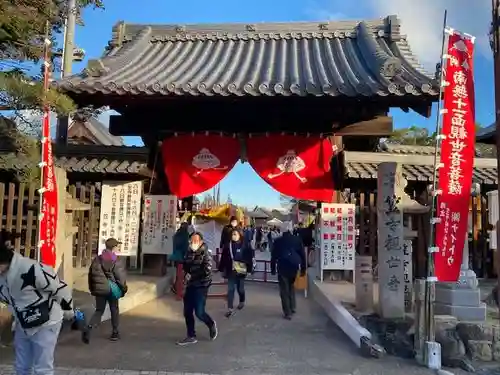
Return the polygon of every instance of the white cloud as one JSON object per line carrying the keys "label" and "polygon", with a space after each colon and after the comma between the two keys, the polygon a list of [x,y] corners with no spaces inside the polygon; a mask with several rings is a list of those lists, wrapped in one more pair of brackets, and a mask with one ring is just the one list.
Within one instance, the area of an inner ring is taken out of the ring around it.
{"label": "white cloud", "polygon": [[432,69],[438,61],[441,50],[442,30],[444,11],[448,9],[448,26],[477,37],[476,51],[486,57],[491,57],[491,51],[489,46],[488,35],[491,18],[491,4],[489,0],[366,0],[371,16],[382,17],[392,14],[398,15],[402,22],[402,32],[407,34],[412,50],[427,68]]}

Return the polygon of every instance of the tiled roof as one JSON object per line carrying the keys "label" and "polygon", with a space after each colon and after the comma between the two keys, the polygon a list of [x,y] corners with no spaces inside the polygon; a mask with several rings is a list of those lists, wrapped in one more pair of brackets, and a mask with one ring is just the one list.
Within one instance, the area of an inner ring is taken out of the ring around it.
{"label": "tiled roof", "polygon": [[[377,169],[378,163],[358,162],[348,162],[346,164],[347,174],[347,178],[362,179],[377,179]],[[403,164],[403,176],[409,181],[414,181],[431,182],[433,179],[433,165],[421,165]],[[497,168],[480,168],[476,167],[474,170],[473,180],[481,184],[492,185],[496,185],[498,180],[497,175]]]}
{"label": "tiled roof", "polygon": [[82,124],[80,123],[72,122],[69,127],[69,134],[71,134],[71,129],[80,125],[86,128],[95,138],[100,145],[113,146],[124,146],[124,142],[122,137],[111,135],[108,128],[97,119],[93,117],[91,117]]}
{"label": "tiled roof", "polygon": [[[403,155],[427,155],[432,156],[434,155],[435,147],[433,146],[420,146],[392,144],[388,143],[384,143],[380,145],[380,147],[382,152],[387,153]],[[475,156],[478,158],[496,158],[496,148],[494,145],[482,143],[476,143],[475,148]]]}
{"label": "tiled roof", "polygon": [[[141,169],[146,166],[149,150],[145,147],[85,145],[69,145],[60,147],[56,145],[54,150],[55,156],[55,164],[68,172],[90,173],[111,174],[138,174]],[[28,166],[29,162],[13,152],[5,154],[0,154],[0,169],[4,168],[8,165],[9,169],[22,170]],[[12,163],[13,157],[18,162]]]}
{"label": "tiled roof", "polygon": [[97,173],[120,174],[136,174],[146,165],[149,151],[147,147],[114,146],[92,145],[76,145],[56,146],[54,152],[56,156],[56,165],[64,169],[68,172]]}
{"label": "tiled roof", "polygon": [[[418,146],[386,144],[381,144],[381,149],[374,153],[364,152],[346,151],[346,157],[345,155],[347,178],[366,179],[377,179],[377,168],[379,163],[388,161],[400,163],[403,167],[403,174],[408,181],[416,181],[429,182],[433,180],[434,158],[434,147],[430,146]],[[476,144],[476,153],[474,173],[473,180],[481,184],[494,185],[498,182],[497,169],[496,150],[491,151],[492,145],[480,144]]]}
{"label": "tiled roof", "polygon": [[68,78],[56,84],[61,90],[71,93],[96,93],[126,95],[176,95],[295,96],[345,96],[349,97],[368,96],[425,96],[436,99],[438,89],[434,76],[425,72],[412,53],[405,37],[400,34],[400,23],[396,16],[390,16],[384,19],[369,21],[313,22],[244,24],[170,25],[142,25],[118,24],[114,29],[114,36],[107,54],[99,60],[91,60],[83,73]]}
{"label": "tiled roof", "polygon": [[57,157],[56,161],[56,165],[62,168],[68,172],[95,173],[122,174],[137,174],[145,164],[145,163],[135,161],[119,160],[115,160],[106,158],[92,157],[87,158],[69,157]]}

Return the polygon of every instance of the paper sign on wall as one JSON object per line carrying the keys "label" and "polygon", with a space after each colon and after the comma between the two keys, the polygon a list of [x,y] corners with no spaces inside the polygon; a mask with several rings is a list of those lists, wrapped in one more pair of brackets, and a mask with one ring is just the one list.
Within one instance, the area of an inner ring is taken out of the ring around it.
{"label": "paper sign on wall", "polygon": [[137,256],[139,241],[139,232],[142,190],[142,181],[126,182],[108,182],[104,181],[102,185],[99,231],[99,253],[103,250],[105,241],[109,238],[115,238],[122,243],[117,254],[121,256]]}
{"label": "paper sign on wall", "polygon": [[177,197],[173,195],[145,195],[144,200],[143,227],[141,239],[141,249],[143,254],[173,254],[173,239],[176,229],[177,205]]}

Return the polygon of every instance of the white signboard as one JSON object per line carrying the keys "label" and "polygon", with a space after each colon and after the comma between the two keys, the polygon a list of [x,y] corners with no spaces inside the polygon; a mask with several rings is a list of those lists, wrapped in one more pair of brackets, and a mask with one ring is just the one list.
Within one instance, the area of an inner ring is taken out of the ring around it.
{"label": "white signboard", "polygon": [[173,254],[173,238],[176,229],[177,207],[177,197],[172,195],[144,195],[143,224],[141,242],[141,246],[142,254]]}
{"label": "white signboard", "polygon": [[337,204],[323,203],[321,208],[320,221],[321,264],[321,270],[354,270],[355,264],[355,243],[356,239],[355,216],[355,205],[351,204]]}
{"label": "white signboard", "polygon": [[121,256],[137,256],[139,241],[139,232],[142,190],[142,181],[126,182],[105,182],[102,183],[99,234],[99,253],[103,250],[105,241],[109,238],[115,238],[122,243],[117,254]]}

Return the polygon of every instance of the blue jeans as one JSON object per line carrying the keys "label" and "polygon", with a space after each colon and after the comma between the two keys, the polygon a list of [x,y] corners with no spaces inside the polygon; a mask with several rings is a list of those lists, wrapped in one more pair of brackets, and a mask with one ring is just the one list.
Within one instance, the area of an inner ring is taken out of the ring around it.
{"label": "blue jeans", "polygon": [[209,329],[213,328],[215,323],[211,317],[206,313],[206,303],[208,291],[208,288],[204,287],[186,287],[183,300],[184,304],[184,315],[187,332],[187,337],[196,337],[194,315],[201,321],[206,324]]}
{"label": "blue jeans", "polygon": [[245,292],[244,283],[245,279],[242,277],[233,277],[235,276],[228,278],[228,286],[227,299],[228,309],[233,309],[235,291],[237,291],[239,298],[240,303],[245,303]]}
{"label": "blue jeans", "polygon": [[27,335],[18,322],[16,325],[14,341],[15,357],[15,367],[17,375],[26,375],[30,374],[39,375],[54,375],[54,353],[62,323],[61,322],[49,326],[43,327],[33,335]]}

